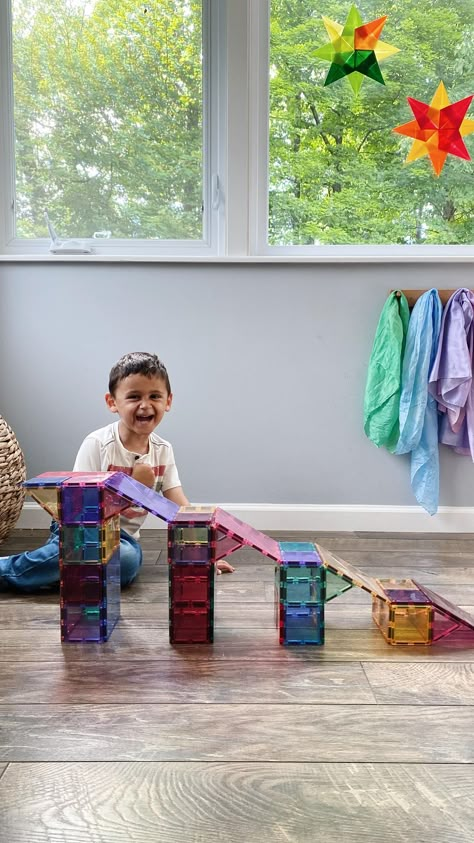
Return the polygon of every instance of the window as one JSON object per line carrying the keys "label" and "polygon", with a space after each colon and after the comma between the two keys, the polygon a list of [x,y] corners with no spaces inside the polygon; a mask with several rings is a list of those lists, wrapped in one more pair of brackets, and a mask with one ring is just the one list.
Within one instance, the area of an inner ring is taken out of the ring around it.
{"label": "window", "polygon": [[[5,0],[0,6],[0,253],[49,253],[47,215],[60,240],[81,240],[98,255],[198,257],[221,256],[300,256],[307,259],[470,260],[474,257],[474,162],[449,155],[438,179],[427,157],[406,163],[412,140],[392,130],[413,119],[407,96],[429,104],[442,80],[452,103],[474,93],[474,5],[472,0],[359,0],[363,23],[387,16],[380,39],[400,50],[379,63],[384,84],[366,77],[355,95],[347,78],[325,85],[330,64],[318,51],[331,42],[322,16],[344,25],[352,0],[104,0]],[[474,131],[463,139],[474,159]],[[474,104],[466,116],[474,121]]]}
{"label": "window", "polygon": [[[303,246],[347,244],[447,245],[474,244],[474,164],[450,155],[438,179],[427,157],[405,164],[405,159],[413,141],[393,132],[393,128],[414,119],[406,96],[429,103],[442,79],[452,102],[474,94],[474,67],[472,56],[474,40],[474,5],[471,0],[398,0],[365,0],[359,4],[365,23],[387,14],[388,18],[380,38],[401,51],[379,64],[385,85],[364,77],[359,94],[355,96],[347,77],[325,87],[324,83],[331,64],[317,56],[316,49],[330,42],[321,15],[344,25],[351,4],[330,0],[271,0],[269,72],[270,102],[268,196],[268,245],[273,246]],[[474,158],[474,133],[464,140]]]}
{"label": "window", "polygon": [[14,129],[12,144],[15,164],[13,217],[10,232],[20,244],[48,237],[48,218],[60,239],[83,239],[94,249],[120,241],[165,244],[183,251],[190,245],[203,246],[211,242],[210,174],[213,156],[209,104],[210,94],[208,4],[195,0],[24,0],[11,0],[12,110]]}

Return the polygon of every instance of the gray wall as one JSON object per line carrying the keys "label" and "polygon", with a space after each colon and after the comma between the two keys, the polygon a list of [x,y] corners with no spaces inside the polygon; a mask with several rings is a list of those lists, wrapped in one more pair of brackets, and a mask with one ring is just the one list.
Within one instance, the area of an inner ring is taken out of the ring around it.
{"label": "gray wall", "polygon": [[[173,443],[184,490],[193,501],[340,504],[414,505],[410,487],[408,457],[394,457],[365,439],[362,427],[362,407],[367,365],[379,315],[389,290],[397,286],[416,288],[474,286],[471,265],[456,265],[162,264],[98,264],[4,263],[0,265],[0,410],[14,429],[25,452],[29,477],[46,470],[70,469],[79,445],[87,433],[113,420],[103,401],[110,367],[121,354],[133,350],[155,350],[169,368],[175,403],[157,432]],[[471,460],[441,448],[441,505],[470,506],[474,504],[474,467]]]}

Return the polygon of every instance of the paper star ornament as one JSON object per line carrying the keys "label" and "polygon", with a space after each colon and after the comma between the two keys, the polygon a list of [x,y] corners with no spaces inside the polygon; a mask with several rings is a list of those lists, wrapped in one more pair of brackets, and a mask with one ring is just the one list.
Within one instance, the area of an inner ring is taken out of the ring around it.
{"label": "paper star ornament", "polygon": [[393,131],[413,138],[414,142],[406,159],[409,162],[428,155],[437,176],[441,173],[448,154],[456,156],[466,160],[472,160],[462,138],[474,131],[474,120],[466,118],[467,111],[473,99],[474,95],[465,98],[454,103],[450,102],[445,86],[441,81],[430,104],[424,103],[408,97],[408,102],[416,119],[395,128]]}
{"label": "paper star ornament", "polygon": [[388,16],[385,16],[364,24],[356,6],[352,6],[344,26],[323,16],[323,21],[330,39],[329,43],[316,50],[314,55],[331,63],[324,85],[326,86],[346,76],[355,94],[360,91],[364,76],[383,84],[384,80],[379,67],[379,62],[398,52],[397,48],[378,40]]}

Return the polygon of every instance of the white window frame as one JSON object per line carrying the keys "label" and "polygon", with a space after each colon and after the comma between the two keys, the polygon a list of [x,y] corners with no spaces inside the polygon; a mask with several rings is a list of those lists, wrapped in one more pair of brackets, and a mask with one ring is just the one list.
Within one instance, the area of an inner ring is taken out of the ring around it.
{"label": "white window frame", "polygon": [[[225,187],[221,174],[225,159],[225,124],[218,116],[225,112],[225,93],[226,83],[225,60],[226,3],[221,0],[203,0],[203,230],[203,238],[199,240],[102,239],[82,238],[97,256],[127,256],[141,258],[160,256],[181,256],[186,259],[212,256],[221,253],[224,247],[224,202]],[[1,0],[0,5],[0,146],[2,153],[0,160],[0,252],[4,255],[49,255],[57,260],[66,256],[49,254],[50,239],[16,238],[14,205],[15,197],[15,159],[12,60],[12,13],[10,0]],[[90,254],[73,258],[90,259]],[[59,230],[58,236],[65,236]]]}
{"label": "white window frame", "polygon": [[11,74],[11,25],[10,0],[0,0],[0,261],[14,258],[82,261],[107,260],[149,260],[204,261],[345,263],[436,262],[474,262],[474,244],[462,246],[406,245],[271,246],[267,242],[268,219],[269,105],[269,34],[270,0],[203,0],[203,32],[208,47],[203,68],[203,90],[208,119],[204,121],[206,129],[204,140],[204,206],[208,216],[203,241],[91,240],[95,255],[65,256],[49,254],[49,240],[13,239],[14,155],[13,124],[13,100]]}

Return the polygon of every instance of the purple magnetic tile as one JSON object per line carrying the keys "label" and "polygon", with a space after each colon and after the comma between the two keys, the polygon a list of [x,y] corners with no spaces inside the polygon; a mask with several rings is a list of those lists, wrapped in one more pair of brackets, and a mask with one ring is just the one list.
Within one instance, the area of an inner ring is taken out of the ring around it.
{"label": "purple magnetic tile", "polygon": [[213,549],[208,544],[194,545],[186,545],[169,543],[168,560],[180,564],[193,563],[209,565],[214,560]]}
{"label": "purple magnetic tile", "polygon": [[229,513],[217,507],[214,517],[214,525],[220,530],[228,534],[234,535],[244,543],[253,547],[261,552],[279,562],[281,558],[279,546],[277,541],[255,529]]}
{"label": "purple magnetic tile", "polygon": [[179,506],[136,480],[121,472],[116,472],[110,479],[105,480],[105,485],[130,502],[141,507],[147,511],[168,522],[172,522],[179,509]]}
{"label": "purple magnetic tile", "polygon": [[120,551],[119,546],[105,565],[106,591],[106,601],[107,613],[106,630],[107,638],[109,638],[120,616],[121,584]]}
{"label": "purple magnetic tile", "polygon": [[406,589],[390,589],[382,585],[386,594],[390,599],[391,602],[409,604],[427,604],[427,596],[420,591],[415,589],[410,590]]}
{"label": "purple magnetic tile", "polygon": [[61,607],[61,639],[66,642],[105,641],[107,636],[104,615],[104,609],[99,607],[95,608],[78,604],[66,604]]}
{"label": "purple magnetic tile", "polygon": [[415,580],[412,580],[415,584],[426,596],[431,604],[437,609],[443,612],[456,621],[460,622],[471,629],[474,629],[474,616],[454,604],[435,592]]}
{"label": "purple magnetic tile", "polygon": [[[119,618],[120,612],[120,554],[118,549],[106,564],[91,566],[76,566],[81,571],[88,567],[102,569],[102,596],[100,600],[90,599],[97,596],[99,589],[98,577],[94,575],[95,583],[89,581],[84,589],[79,580],[74,578],[74,566],[67,566],[67,587],[63,576],[66,565],[61,572],[61,640],[72,642],[95,641],[100,642],[108,640]],[[76,594],[81,599],[75,600],[67,599],[70,594],[73,598]]]}
{"label": "purple magnetic tile", "polygon": [[100,486],[87,487],[83,486],[71,486],[64,484],[61,489],[61,523],[70,525],[82,523],[97,524],[103,520],[103,516],[101,502],[101,490]]}

